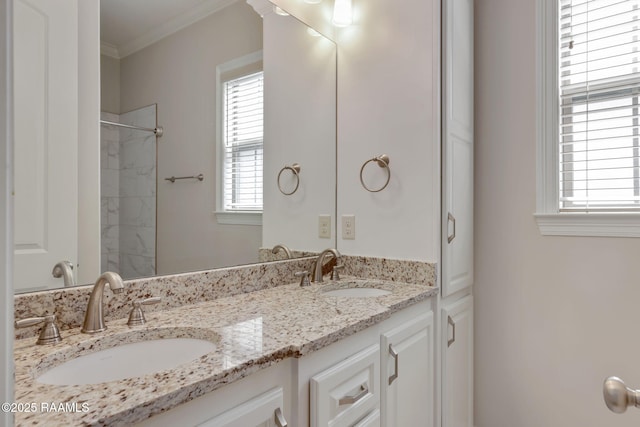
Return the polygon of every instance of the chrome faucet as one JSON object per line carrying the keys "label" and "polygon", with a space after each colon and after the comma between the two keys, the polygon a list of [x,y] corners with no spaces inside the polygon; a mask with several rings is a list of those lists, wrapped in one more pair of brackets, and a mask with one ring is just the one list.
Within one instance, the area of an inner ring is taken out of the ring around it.
{"label": "chrome faucet", "polygon": [[65,287],[76,286],[75,279],[73,273],[73,265],[68,261],[59,261],[54,267],[52,271],[53,278],[58,278],[63,277],[64,285]]}
{"label": "chrome faucet", "polygon": [[122,293],[124,286],[122,279],[117,273],[111,272],[104,272],[97,280],[94,285],[87,307],[81,332],[90,334],[105,331],[107,328],[104,322],[103,309],[103,295],[105,285],[108,284],[112,292],[117,293]]}
{"label": "chrome faucet", "polygon": [[319,283],[323,282],[323,276],[322,271],[323,269],[324,259],[326,255],[331,254],[338,260],[341,256],[337,249],[332,248],[328,248],[323,251],[318,257],[315,264],[313,274],[313,281]]}
{"label": "chrome faucet", "polygon": [[286,246],[282,244],[278,244],[274,246],[271,252],[273,253],[271,254],[276,254],[277,252],[281,250],[285,252],[287,260],[292,258],[292,254],[289,248]]}

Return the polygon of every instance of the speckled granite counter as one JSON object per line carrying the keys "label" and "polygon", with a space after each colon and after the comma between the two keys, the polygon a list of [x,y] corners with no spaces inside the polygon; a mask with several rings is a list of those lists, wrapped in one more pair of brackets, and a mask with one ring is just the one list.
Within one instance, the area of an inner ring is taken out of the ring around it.
{"label": "speckled granite counter", "polygon": [[[159,312],[149,313],[145,326],[129,328],[125,319],[108,321],[108,331],[93,336],[79,333],[79,329],[65,330],[63,342],[55,346],[36,346],[33,338],[16,341],[15,352],[16,370],[15,403],[70,402],[79,405],[76,413],[50,412],[16,413],[16,425],[70,426],[79,425],[130,425],[231,383],[288,357],[301,357],[384,320],[395,312],[437,294],[437,288],[424,285],[383,281],[363,280],[357,286],[371,286],[391,291],[388,295],[372,298],[345,298],[322,295],[322,289],[332,283],[302,288],[295,284],[266,289]],[[36,383],[35,376],[71,358],[122,343],[163,337],[186,337],[210,339],[218,344],[216,350],[178,368],[136,378],[93,385],[57,386]],[[88,410],[82,413],[83,403]]]}

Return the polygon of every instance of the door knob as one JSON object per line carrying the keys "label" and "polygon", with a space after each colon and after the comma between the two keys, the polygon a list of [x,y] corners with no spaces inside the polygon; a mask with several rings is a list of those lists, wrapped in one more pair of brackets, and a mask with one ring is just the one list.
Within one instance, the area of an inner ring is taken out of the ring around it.
{"label": "door knob", "polygon": [[628,406],[640,407],[640,390],[633,390],[626,386],[624,382],[618,377],[613,376],[606,379],[604,383],[603,390],[604,399],[607,406],[610,410],[616,413],[621,413],[625,412]]}

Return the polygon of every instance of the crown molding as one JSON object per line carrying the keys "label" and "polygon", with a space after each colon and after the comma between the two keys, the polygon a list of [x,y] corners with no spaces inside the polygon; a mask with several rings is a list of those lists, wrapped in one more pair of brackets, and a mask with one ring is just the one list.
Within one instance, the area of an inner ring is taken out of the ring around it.
{"label": "crown molding", "polygon": [[240,0],[205,0],[198,6],[161,24],[153,29],[128,43],[118,47],[119,58],[124,58],[184,28]]}
{"label": "crown molding", "polygon": [[116,46],[109,43],[103,42],[101,42],[100,47],[100,51],[101,55],[103,55],[117,59],[121,59],[119,52]]}

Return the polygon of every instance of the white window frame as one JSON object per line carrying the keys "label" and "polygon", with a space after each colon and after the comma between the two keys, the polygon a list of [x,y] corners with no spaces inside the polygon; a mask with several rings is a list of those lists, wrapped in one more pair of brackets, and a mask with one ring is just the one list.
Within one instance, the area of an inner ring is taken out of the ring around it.
{"label": "white window frame", "polygon": [[536,212],[534,216],[542,235],[569,236],[626,237],[640,237],[640,213],[621,212],[617,213],[568,213],[559,211],[559,194],[558,121],[558,79],[557,75],[558,63],[557,47],[558,43],[558,0],[536,0],[536,142],[537,146],[536,161]]}
{"label": "white window frame", "polygon": [[253,53],[246,55],[220,65],[216,67],[216,134],[216,176],[217,180],[216,197],[216,209],[215,214],[217,222],[221,224],[238,225],[262,225],[262,212],[258,211],[226,211],[224,208],[224,161],[225,153],[222,117],[222,113],[224,106],[224,102],[223,89],[224,83],[221,78],[226,74],[234,70],[246,67],[252,64],[262,61],[263,56],[261,50]]}

